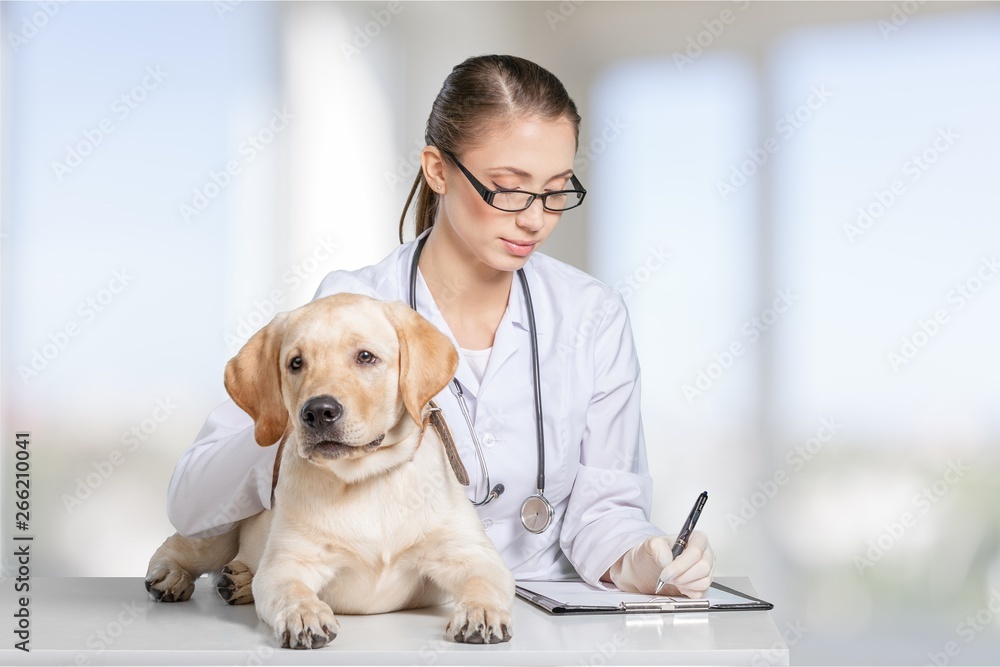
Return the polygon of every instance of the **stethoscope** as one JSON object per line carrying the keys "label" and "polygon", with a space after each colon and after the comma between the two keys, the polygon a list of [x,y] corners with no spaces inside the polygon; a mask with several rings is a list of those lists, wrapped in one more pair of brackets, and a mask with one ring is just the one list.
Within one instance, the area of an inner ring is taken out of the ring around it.
{"label": "stethoscope", "polygon": [[[541,533],[547,529],[551,523],[554,513],[552,506],[544,497],[544,443],[543,420],[536,334],[533,308],[526,278],[522,269],[518,269],[517,273],[521,284],[527,308],[531,337],[531,350],[538,456],[537,483],[537,493],[528,497],[521,506],[521,522],[527,530],[533,533]],[[473,506],[482,506],[499,497],[505,490],[503,484],[498,484],[491,489],[489,475],[481,444],[474,427],[458,379],[452,379],[452,390],[457,399],[474,443],[488,491],[484,499],[478,502],[473,501]],[[418,261],[427,235],[417,240],[412,260],[409,281],[409,305],[416,311],[416,282]]]}

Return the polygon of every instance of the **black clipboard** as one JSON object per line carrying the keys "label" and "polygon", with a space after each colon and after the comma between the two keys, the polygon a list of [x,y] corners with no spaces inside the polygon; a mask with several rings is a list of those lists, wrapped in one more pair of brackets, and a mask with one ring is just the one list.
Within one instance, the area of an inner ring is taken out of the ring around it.
{"label": "black clipboard", "polygon": [[773,604],[714,581],[710,587],[724,595],[713,601],[711,591],[706,599],[629,594],[612,591],[594,591],[587,594],[595,600],[607,599],[596,604],[583,604],[561,601],[530,588],[535,583],[544,585],[535,588],[543,588],[550,584],[579,584],[584,582],[572,580],[565,582],[517,582],[515,588],[516,595],[553,615],[633,613],[675,613],[721,611],[772,610]]}

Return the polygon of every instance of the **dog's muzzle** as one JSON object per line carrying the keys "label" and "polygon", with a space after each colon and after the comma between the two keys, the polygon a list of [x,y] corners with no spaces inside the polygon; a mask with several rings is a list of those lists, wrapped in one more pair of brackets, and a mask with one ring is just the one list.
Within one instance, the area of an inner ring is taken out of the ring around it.
{"label": "dog's muzzle", "polygon": [[330,395],[320,395],[312,398],[305,402],[300,412],[300,420],[304,428],[307,443],[306,454],[311,457],[314,453],[327,458],[342,458],[363,455],[376,449],[384,439],[384,434],[364,445],[351,445],[340,442],[337,438],[342,437],[339,431],[339,422],[344,412],[342,404]]}

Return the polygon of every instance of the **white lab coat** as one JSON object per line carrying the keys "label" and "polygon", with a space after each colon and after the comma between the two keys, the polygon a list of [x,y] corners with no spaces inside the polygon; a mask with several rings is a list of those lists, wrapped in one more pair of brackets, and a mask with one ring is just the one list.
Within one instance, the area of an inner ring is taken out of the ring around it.
{"label": "white lab coat", "polygon": [[[626,308],[620,293],[579,270],[536,251],[524,265],[535,313],[545,433],[545,496],[556,511],[552,524],[543,534],[530,533],[520,524],[520,504],[536,490],[537,446],[527,311],[518,277],[514,275],[507,309],[498,327],[482,386],[463,357],[456,373],[481,441],[492,484],[505,484],[503,495],[478,509],[488,535],[517,579],[564,579],[579,576],[594,586],[611,589],[598,579],[625,552],[649,536],[665,534],[649,521],[652,493],[641,420],[639,366]],[[182,454],[168,486],[168,517],[181,535],[204,537],[227,531],[235,521],[269,508],[275,447],[261,447],[254,441],[252,420],[229,399],[212,412],[192,445]],[[341,292],[356,292],[380,299],[407,301],[414,241],[400,246],[377,264],[352,271],[333,271],[324,278],[314,298]],[[442,408],[470,478],[467,496],[478,501],[486,494],[481,468],[464,418],[450,384],[433,399]],[[417,311],[457,343],[418,270]]]}

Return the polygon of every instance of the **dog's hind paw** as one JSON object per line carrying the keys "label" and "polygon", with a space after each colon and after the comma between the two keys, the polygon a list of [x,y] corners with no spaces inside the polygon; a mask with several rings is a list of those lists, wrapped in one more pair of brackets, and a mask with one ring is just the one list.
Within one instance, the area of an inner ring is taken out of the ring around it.
{"label": "dog's hind paw", "polygon": [[314,600],[301,603],[281,613],[274,625],[275,635],[282,648],[304,649],[321,648],[335,639],[339,631],[340,624],[329,605],[319,600]]}
{"label": "dog's hind paw", "polygon": [[154,600],[162,602],[178,602],[188,600],[194,592],[195,584],[189,572],[175,564],[161,564],[148,573],[144,582],[146,589]]}
{"label": "dog's hind paw", "polygon": [[230,605],[249,604],[253,603],[252,585],[253,575],[248,566],[239,561],[234,561],[223,567],[217,583],[217,589],[221,597]]}
{"label": "dog's hind paw", "polygon": [[476,644],[492,644],[510,641],[512,624],[510,611],[497,607],[483,605],[456,603],[456,612],[446,628],[446,633],[453,638],[456,642]]}

